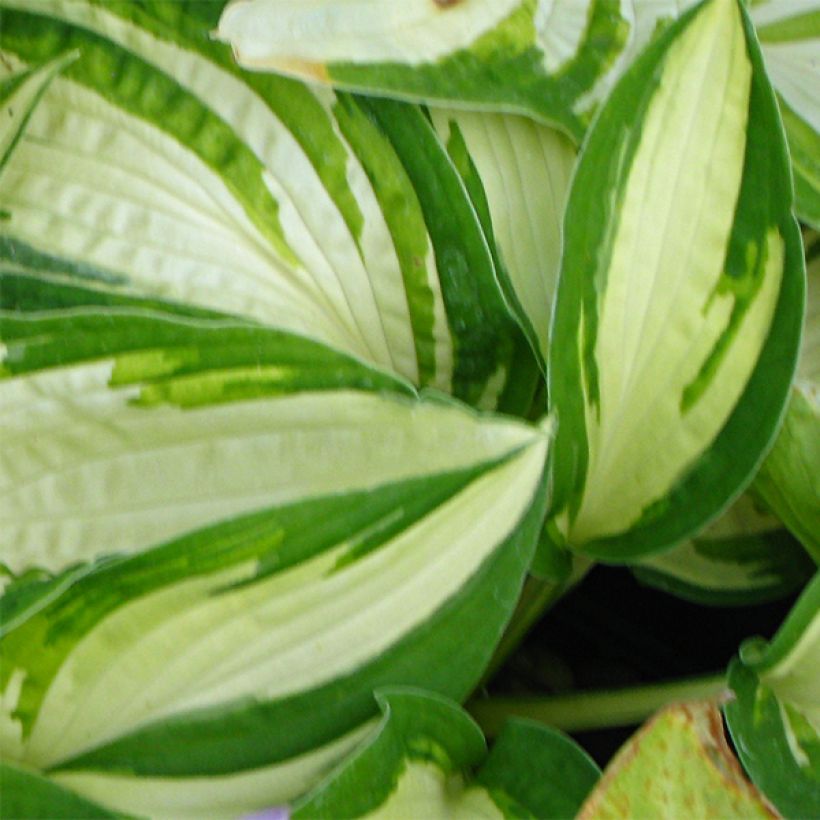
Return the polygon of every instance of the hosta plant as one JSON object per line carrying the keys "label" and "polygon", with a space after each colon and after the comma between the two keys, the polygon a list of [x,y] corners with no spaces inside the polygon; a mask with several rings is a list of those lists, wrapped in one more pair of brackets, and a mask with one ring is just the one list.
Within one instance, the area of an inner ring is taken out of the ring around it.
{"label": "hosta plant", "polygon": [[[813,0],[662,2],[647,0],[390,1],[386,0],[0,0],[0,545],[4,580],[0,629],[0,811],[3,817],[466,817],[820,816],[820,696],[818,324],[818,83],[820,11]],[[612,760],[604,773],[562,729],[518,717],[491,727],[486,702],[469,698],[505,661],[528,628],[596,563],[627,565],[644,582],[706,605],[733,606],[792,595],[796,604],[771,643],[750,639],[699,699],[665,706]]]}

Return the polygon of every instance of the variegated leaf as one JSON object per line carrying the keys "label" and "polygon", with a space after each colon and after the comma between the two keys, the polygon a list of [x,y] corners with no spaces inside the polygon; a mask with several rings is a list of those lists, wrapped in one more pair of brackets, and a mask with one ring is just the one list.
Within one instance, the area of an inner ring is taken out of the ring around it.
{"label": "variegated leaf", "polygon": [[[252,69],[274,71],[374,93],[478,109],[524,113],[554,124],[579,139],[594,108],[662,26],[696,4],[697,0],[514,0],[492,3],[481,0],[417,0],[402,4],[400,12],[387,0],[375,3],[358,0],[317,0],[307,3],[284,0],[232,0],[220,20],[218,35],[233,44],[238,62]],[[818,93],[818,0],[758,0],[750,4],[750,14],[760,33],[767,65],[784,107],[794,163],[801,217],[816,225],[818,218],[818,139],[820,100]]]}
{"label": "variegated leaf", "polygon": [[817,575],[804,592],[780,630],[768,645],[760,639],[752,639],[741,646],[740,657],[730,665],[729,682],[736,697],[725,706],[726,719],[741,760],[755,783],[786,817],[813,817],[820,814],[820,630],[820,575]]}
{"label": "variegated leaf", "polygon": [[758,0],[750,5],[750,14],[758,32],[767,70],[778,94],[785,127],[788,135],[794,175],[797,212],[801,219],[820,229],[820,90],[820,3],[816,0]]}
{"label": "variegated leaf", "polygon": [[804,291],[803,248],[791,210],[788,157],[776,107],[752,29],[737,0],[711,0],[687,13],[661,34],[619,82],[593,126],[574,178],[565,223],[565,247],[550,346],[550,399],[560,421],[555,451],[553,537],[596,556],[617,560],[656,550],[685,538],[718,513],[749,480],[780,419],[797,354]]}
{"label": "variegated leaf", "polygon": [[281,72],[359,90],[464,107],[533,115],[580,139],[598,78],[613,66],[630,31],[618,0],[455,0],[414,0],[397,5],[389,0],[322,0],[306,3],[283,0],[237,0],[228,5],[219,21],[218,37],[231,43],[239,63],[247,68]]}
{"label": "variegated leaf", "polygon": [[793,386],[784,421],[774,445],[755,478],[753,489],[778,516],[812,556],[816,563],[820,565],[820,386],[799,384]]}
{"label": "variegated leaf", "polygon": [[807,268],[807,308],[796,381],[792,389],[783,425],[753,484],[753,489],[780,518],[820,565],[820,245],[817,234],[808,233],[807,239],[809,262]]}
{"label": "variegated leaf", "polygon": [[[0,749],[12,765],[48,772],[52,782],[115,811],[159,817],[231,816],[292,799],[306,789],[365,735],[376,710],[371,691],[382,683],[419,685],[461,700],[475,684],[511,612],[532,555],[545,504],[546,431],[433,398],[419,400],[407,383],[309,339],[223,317],[186,316],[104,291],[12,273],[3,282],[3,296],[17,308],[0,314],[6,347],[0,384],[3,498],[2,555],[18,571],[37,564],[63,570],[52,577],[30,571],[11,583],[2,600]],[[91,564],[65,565],[113,551]]]}
{"label": "variegated leaf", "polygon": [[[750,18],[757,31],[766,68],[777,95],[790,149],[796,196],[795,208],[801,220],[816,227],[820,222],[820,94],[817,90],[820,86],[820,3],[816,0],[753,0],[747,4]],[[632,0],[634,19],[633,34],[619,62],[622,69],[628,66],[650,39],[657,26],[675,18],[699,0]],[[604,79],[604,83],[612,83],[619,72],[613,69]]]}
{"label": "variegated leaf", "polygon": [[[28,71],[13,72],[0,81],[0,121],[3,125],[0,129],[0,173],[8,161],[22,134],[34,109],[51,81],[76,55],[69,54],[64,57]],[[7,211],[2,210],[2,219],[8,219],[10,215]]]}
{"label": "variegated leaf", "polygon": [[[599,102],[661,28],[694,4],[692,0],[627,0],[619,5],[587,0],[572,0],[523,3],[507,18],[472,41],[470,32],[491,25],[502,6],[489,7],[476,0],[439,4],[426,0],[402,7],[403,18],[386,5],[328,0],[307,6],[285,0],[237,0],[224,12],[220,34],[234,44],[240,62],[253,68],[279,71],[382,94],[482,109],[523,111],[537,119],[556,123],[577,138]],[[526,152],[525,144],[533,140],[513,118],[463,112],[460,127],[485,184],[486,200],[510,280],[509,297],[534,345],[545,357],[558,245],[554,231],[557,198],[554,184],[544,186],[544,170],[552,183],[562,184],[560,152],[552,151],[546,162]],[[753,5],[752,14],[764,33],[763,53],[781,96],[781,107],[789,138],[797,191],[797,209],[803,219],[816,222],[818,136],[816,124],[810,125],[818,97],[810,90],[818,84],[795,82],[817,70],[820,48],[812,33],[817,11],[816,0],[800,0],[800,9],[786,0],[771,0]],[[434,119],[448,136],[455,114],[433,112]],[[506,137],[515,139],[516,152],[487,152]],[[523,171],[527,191],[521,196],[509,171]],[[800,43],[786,42],[800,27],[787,22],[795,16],[804,22]],[[530,87],[541,89],[533,98],[523,99]],[[292,37],[294,31],[309,32],[310,36]],[[784,99],[798,106],[800,115]]]}
{"label": "variegated leaf", "polygon": [[508,298],[544,367],[547,357],[549,324],[560,263],[563,216],[576,157],[572,144],[557,131],[520,116],[439,109],[431,109],[432,120],[462,176],[485,226],[485,230],[495,241],[490,245],[498,250],[497,267]]}
{"label": "variegated leaf", "polygon": [[439,388],[475,405],[527,411],[538,369],[499,289],[490,247],[462,181],[427,119],[418,108],[391,102],[365,101],[277,78],[246,75],[234,68],[228,49],[208,41],[207,33],[221,6],[211,2],[191,11],[176,3],[96,2],[1,0],[0,11],[1,63],[16,72],[66,54],[79,55],[46,92],[0,179],[0,200],[7,217],[0,223],[0,257],[30,271],[50,270],[107,283],[111,288],[223,312],[312,337],[424,386]]}
{"label": "variegated leaf", "polygon": [[600,773],[593,762],[571,739],[538,724],[520,721],[508,722],[488,756],[480,728],[452,702],[417,690],[387,688],[376,694],[384,716],[379,726],[342,766],[294,807],[293,819],[346,817],[421,818],[428,820],[449,820],[453,818],[517,818],[568,817],[575,814]]}
{"label": "variegated leaf", "polygon": [[815,566],[795,539],[785,530],[779,519],[761,509],[749,493],[742,496],[718,519],[701,532],[671,549],[640,560],[633,567],[634,574],[643,582],[688,600],[709,605],[731,606],[746,605],[778,598],[793,592],[811,578]]}
{"label": "variegated leaf", "polygon": [[379,723],[357,749],[327,778],[314,790],[295,804],[292,817],[296,820],[371,817],[422,817],[434,820],[441,818],[503,818],[502,813],[484,789],[468,786],[463,773],[476,767],[486,755],[486,745],[480,729],[455,702],[417,690],[405,689],[384,689],[375,693],[383,716]]}

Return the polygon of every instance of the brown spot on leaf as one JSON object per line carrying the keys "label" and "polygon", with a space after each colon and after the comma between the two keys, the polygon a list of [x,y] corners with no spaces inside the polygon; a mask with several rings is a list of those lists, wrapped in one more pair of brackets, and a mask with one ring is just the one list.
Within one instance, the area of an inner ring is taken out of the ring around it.
{"label": "brown spot on leaf", "polygon": [[433,0],[434,4],[443,10],[446,9],[451,8],[459,4],[463,0]]}
{"label": "brown spot on leaf", "polygon": [[628,820],[635,815],[634,799],[639,798],[644,813],[652,806],[660,815],[688,817],[717,816],[709,809],[718,804],[725,811],[740,812],[743,816],[777,818],[777,811],[746,777],[727,740],[719,707],[722,697],[711,700],[672,704],[655,715],[621,749],[607,767],[601,779],[581,808],[576,820]]}

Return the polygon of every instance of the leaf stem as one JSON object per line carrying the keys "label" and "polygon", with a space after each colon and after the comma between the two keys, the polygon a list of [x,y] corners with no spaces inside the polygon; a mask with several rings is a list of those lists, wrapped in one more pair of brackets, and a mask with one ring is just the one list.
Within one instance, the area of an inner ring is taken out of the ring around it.
{"label": "leaf stem", "polygon": [[614,690],[590,691],[543,698],[477,698],[470,701],[466,707],[487,735],[496,736],[508,718],[517,717],[532,719],[569,732],[626,726],[640,723],[660,708],[673,702],[714,698],[724,693],[727,686],[725,672],[708,676]]}

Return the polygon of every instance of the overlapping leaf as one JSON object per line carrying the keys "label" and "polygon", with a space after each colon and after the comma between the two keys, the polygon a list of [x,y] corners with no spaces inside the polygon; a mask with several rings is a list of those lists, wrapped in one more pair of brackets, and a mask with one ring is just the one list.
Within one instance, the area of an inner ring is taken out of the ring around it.
{"label": "overlapping leaf", "polygon": [[[124,812],[161,817],[231,816],[292,801],[335,772],[300,805],[307,814],[372,809],[518,816],[576,812],[583,791],[568,773],[563,790],[526,776],[524,760],[558,771],[579,755],[533,727],[518,727],[500,741],[471,786],[461,772],[484,755],[480,733],[454,705],[474,687],[511,613],[534,551],[546,507],[548,429],[482,414],[417,387],[434,387],[478,407],[531,413],[537,366],[526,340],[549,365],[561,432],[552,536],[610,559],[654,549],[688,534],[722,507],[748,480],[779,419],[795,355],[801,300],[801,249],[793,220],[783,133],[752,29],[733,0],[711,0],[666,30],[623,80],[593,126],[567,217],[567,249],[552,341],[546,335],[561,239],[558,223],[575,153],[562,137],[513,115],[424,110],[236,70],[224,47],[207,40],[225,2],[0,1],[0,102],[11,114],[0,125],[0,546],[13,578],[2,600],[0,774],[21,811],[45,811],[61,802],[75,812]],[[578,0],[402,4],[385,29],[386,4],[245,2],[231,5],[219,26],[243,60],[352,87],[534,114],[579,139],[595,107],[677,4]],[[787,710],[765,732],[789,743],[801,786],[814,776],[817,707],[806,677],[803,639],[749,674]],[[736,808],[735,779],[709,770],[706,793]],[[792,141],[800,203],[811,206],[811,171]],[[373,690],[407,684],[439,695],[386,690],[380,725]],[[784,90],[786,119],[807,108]],[[765,814],[766,805],[744,790],[742,805]],[[260,26],[256,14],[273,14],[283,28]],[[774,22],[765,29],[770,43],[787,36]],[[699,775],[713,756],[695,748]],[[290,52],[270,52],[271,31]]]}
{"label": "overlapping leaf", "polygon": [[388,0],[369,4],[352,0],[326,0],[308,5],[284,0],[243,0],[228,5],[219,23],[218,36],[232,43],[238,62],[248,68],[277,71],[365,91],[466,107],[528,114],[557,125],[576,138],[581,137],[584,116],[599,77],[612,67],[629,33],[617,0],[560,0],[546,3],[527,0],[436,2],[420,0],[402,4],[400,10]]}
{"label": "overlapping leaf", "polygon": [[797,353],[804,285],[802,244],[791,210],[788,159],[775,102],[750,25],[735,0],[715,0],[690,11],[661,35],[621,80],[594,124],[574,179],[566,219],[565,246],[550,348],[550,398],[560,420],[555,456],[554,536],[596,555],[618,560],[680,541],[718,512],[750,478],[780,419]]}
{"label": "overlapping leaf", "polygon": [[792,389],[783,425],[773,446],[755,479],[753,489],[780,518],[820,565],[820,258],[817,237],[810,234],[807,241],[809,260],[807,267],[807,307],[796,380]]}
{"label": "overlapping leaf", "polygon": [[[694,4],[691,0],[632,0],[618,5],[589,0],[487,6],[478,0],[441,4],[422,2],[403,6],[399,15],[388,5],[328,0],[307,7],[284,0],[242,0],[228,5],[220,22],[220,36],[233,44],[240,62],[253,68],[318,79],[339,86],[469,108],[524,111],[535,118],[559,124],[577,137],[582,124],[659,30]],[[546,328],[553,292],[542,283],[552,281],[558,244],[552,239],[547,187],[542,184],[545,165],[527,152],[526,140],[518,136],[505,154],[493,150],[490,162],[475,161],[483,177],[490,180],[486,198],[509,266],[514,291],[524,309],[518,311],[541,353],[546,350]],[[765,34],[764,51],[767,60],[771,41],[776,87],[795,104],[799,95],[802,120],[783,108],[798,180],[798,206],[802,205],[800,161],[815,154],[805,140],[817,132],[808,124],[815,97],[793,78],[816,70],[818,47],[814,34],[817,11],[812,0],[804,0],[799,9],[781,0],[769,0],[755,5],[751,16]],[[504,118],[465,112],[464,123],[473,133],[471,152],[487,157],[487,146],[501,141],[499,121],[510,136],[515,131]],[[513,182],[494,187],[494,173],[510,181],[510,165],[528,177],[521,192]],[[560,150],[547,161],[547,176],[560,185]],[[432,114],[448,134],[453,113]],[[541,90],[527,103],[520,98],[530,86]],[[528,209],[508,209],[511,188],[517,205],[527,202]],[[529,253],[533,236],[539,244],[537,262]],[[518,226],[512,241],[507,240],[507,225]],[[786,42],[786,59],[776,50]],[[527,223],[542,226],[531,234]],[[790,56],[798,46],[797,63]]]}
{"label": "overlapping leaf", "polygon": [[42,580],[30,572],[12,584],[3,599],[2,686],[3,759],[49,772],[54,782],[113,809],[156,816],[232,814],[293,798],[360,737],[375,708],[370,692],[381,683],[416,684],[462,699],[476,682],[511,611],[531,557],[544,504],[545,433],[537,428],[480,415],[446,401],[418,399],[408,384],[308,339],[231,319],[182,316],[98,291],[10,273],[2,292],[24,310],[3,312],[3,551],[17,571],[39,564],[54,569],[110,551],[120,553]]}
{"label": "overlapping leaf", "polygon": [[[353,0],[325,0],[307,5],[289,0],[232,0],[219,23],[219,36],[233,44],[238,61],[249,68],[275,71],[374,93],[471,108],[522,113],[559,126],[579,140],[594,109],[660,29],[695,4],[697,0],[512,0],[505,2],[419,0],[403,4],[399,14],[388,0],[374,4]],[[766,63],[781,102],[789,136],[801,218],[816,226],[820,217],[820,150],[820,99],[817,95],[820,9],[816,0],[764,0],[751,4],[750,13],[760,34]]]}
{"label": "overlapping leaf", "polygon": [[738,606],[779,598],[796,590],[812,577],[815,566],[800,545],[784,528],[779,519],[762,511],[749,494],[745,494],[716,521],[695,536],[669,550],[645,558],[633,565],[633,572],[641,581],[688,600],[709,605]]}
{"label": "overlapping leaf", "polygon": [[[208,41],[206,21],[195,24],[178,3],[120,3],[4,0],[0,5],[2,65],[17,71],[69,53],[78,55],[46,93],[0,180],[5,219],[0,223],[0,254],[34,271],[56,269],[125,290],[234,314],[315,338],[423,385],[443,389],[473,404],[525,412],[533,390],[537,367],[498,287],[490,248],[460,177],[427,120],[414,106],[360,100],[281,79],[243,75],[232,65],[228,49]],[[195,14],[215,17],[221,4],[204,4]]]}
{"label": "overlapping leaf", "polygon": [[[816,227],[820,217],[820,97],[816,90],[820,85],[820,6],[816,0],[757,0],[747,4],[750,17],[758,35],[767,72],[776,92],[788,139],[796,194],[795,208],[801,220]],[[633,36],[619,63],[624,69],[637,56],[661,24],[676,17],[699,0],[633,0],[635,22]],[[617,71],[610,73],[610,83]]]}
{"label": "overlapping leaf", "polygon": [[431,109],[431,117],[466,185],[487,232],[498,252],[496,266],[509,303],[515,306],[516,313],[544,367],[547,359],[549,324],[560,264],[562,223],[576,152],[569,141],[555,130],[520,116],[462,111],[451,109]]}
{"label": "overlapping leaf", "polygon": [[777,92],[788,136],[794,174],[797,211],[801,219],[815,227],[820,227],[820,95],[817,90],[820,85],[820,6],[816,0],[762,0],[751,5],[750,14],[759,35],[767,70]]}
{"label": "overlapping leaf", "polygon": [[805,591],[774,639],[768,645],[760,639],[747,641],[741,648],[740,657],[730,665],[729,682],[736,696],[725,708],[726,719],[741,760],[755,783],[786,817],[812,817],[820,813],[820,683],[817,678],[820,665],[820,574]]}
{"label": "overlapping leaf", "polygon": [[[5,166],[24,131],[30,117],[45,90],[56,74],[76,56],[69,53],[63,58],[31,70],[12,73],[0,82],[0,114],[4,126],[0,131],[0,172]],[[9,219],[9,213],[4,210],[3,219]]]}
{"label": "overlapping leaf", "polygon": [[480,675],[512,609],[532,554],[545,502],[546,430],[478,414],[440,397],[419,398],[413,385],[439,387],[478,405],[529,408],[537,367],[496,283],[492,253],[467,190],[430,124],[417,108],[331,95],[277,79],[240,80],[221,47],[210,45],[177,4],[26,3],[0,3],[5,92],[33,89],[39,106],[2,123],[10,152],[0,178],[3,200],[0,332],[0,512],[3,561],[14,575],[3,596],[0,743],[15,784],[46,770],[45,802],[64,788],[111,810],[155,816],[231,815],[289,800],[308,788],[366,733],[376,710],[371,691],[381,684],[414,684],[463,699]]}
{"label": "overlapping leaf", "polygon": [[333,775],[296,805],[293,818],[422,817],[431,820],[454,818],[521,818],[566,817],[574,815],[600,774],[596,766],[569,738],[532,722],[508,722],[488,756],[483,737],[477,725],[453,703],[420,691],[393,689],[377,693],[384,718],[368,739]]}
{"label": "overlapping leaf", "polygon": [[748,603],[780,595],[807,581],[816,566],[804,556],[796,541],[782,530],[782,520],[816,560],[820,560],[818,541],[820,526],[820,414],[817,399],[820,355],[820,310],[817,247],[808,234],[807,308],[795,383],[792,388],[784,420],[774,444],[755,478],[750,494],[742,496],[723,516],[696,536],[671,550],[642,560],[636,567],[636,574],[649,583],[696,601],[723,604]]}

